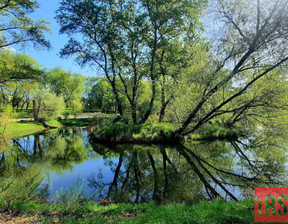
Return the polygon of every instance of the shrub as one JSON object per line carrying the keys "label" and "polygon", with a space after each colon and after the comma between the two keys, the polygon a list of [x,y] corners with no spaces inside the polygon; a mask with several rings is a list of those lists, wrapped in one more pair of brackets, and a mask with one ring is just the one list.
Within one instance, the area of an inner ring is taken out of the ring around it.
{"label": "shrub", "polygon": [[0,112],[0,134],[4,134],[6,129],[9,124],[10,126],[10,124],[12,120],[15,116],[15,114],[13,110],[13,107],[11,105],[7,105],[7,106],[1,114]]}
{"label": "shrub", "polygon": [[98,131],[96,131],[92,134],[97,140],[111,142],[123,142],[152,143],[161,142],[161,141],[170,139],[172,133],[176,130],[176,126],[172,124],[164,123],[151,124],[136,125],[132,125],[119,123],[117,124],[113,124],[105,126]]}

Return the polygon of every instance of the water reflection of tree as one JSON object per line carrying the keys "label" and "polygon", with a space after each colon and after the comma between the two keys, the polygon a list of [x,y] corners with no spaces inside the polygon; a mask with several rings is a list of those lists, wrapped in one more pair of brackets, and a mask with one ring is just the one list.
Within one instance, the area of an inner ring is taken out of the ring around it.
{"label": "water reflection of tree", "polygon": [[[205,199],[212,199],[221,195],[229,200],[238,200],[240,196],[239,193],[253,192],[253,187],[270,186],[280,186],[283,182],[282,175],[285,169],[284,148],[277,147],[269,142],[260,145],[257,141],[251,139],[243,141],[223,142],[219,141],[194,145],[189,143],[184,146],[172,146],[157,145],[153,146],[133,145],[111,146],[94,145],[94,150],[99,153],[111,163],[112,170],[114,175],[110,182],[104,183],[101,177],[94,175],[89,178],[90,186],[103,190],[102,197],[110,201],[127,201],[136,203],[150,200],[154,200],[158,203],[175,202],[180,202],[193,203]],[[269,158],[271,152],[280,156]],[[119,158],[116,163],[111,162],[111,158]]]}
{"label": "water reflection of tree", "polygon": [[[62,129],[58,130],[55,130],[44,133],[26,137],[19,139],[14,139],[5,143],[5,150],[1,149],[0,166],[0,189],[4,188],[4,184],[8,186],[12,190],[17,188],[17,185],[22,185],[28,189],[33,185],[33,189],[39,193],[42,197],[48,197],[48,190],[46,185],[39,187],[44,178],[44,174],[46,174],[50,171],[62,172],[66,170],[72,170],[74,164],[78,164],[81,163],[87,159],[90,149],[88,144],[83,144],[83,139],[82,132],[76,129]],[[31,184],[31,186],[20,184],[26,182]],[[32,181],[37,176],[37,181]],[[23,194],[23,192],[19,192],[19,194]]]}

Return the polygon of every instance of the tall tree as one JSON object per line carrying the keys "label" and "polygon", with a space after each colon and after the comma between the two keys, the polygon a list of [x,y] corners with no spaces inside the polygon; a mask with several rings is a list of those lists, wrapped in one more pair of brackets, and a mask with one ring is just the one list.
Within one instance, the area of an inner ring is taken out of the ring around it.
{"label": "tall tree", "polygon": [[147,15],[147,18],[149,30],[148,31],[149,37],[147,45],[149,48],[149,54],[148,61],[149,71],[148,76],[151,81],[152,89],[152,95],[148,109],[141,121],[142,124],[148,119],[152,112],[156,95],[156,84],[159,77],[156,72],[157,57],[156,57],[159,49],[162,53],[164,48],[172,44],[176,40],[183,42],[186,40],[193,42],[195,37],[195,33],[199,30],[199,18],[205,5],[206,1],[182,1],[178,0],[168,1],[156,0],[158,1],[143,0],[142,3]]}
{"label": "tall tree", "polygon": [[[188,37],[196,31],[199,16],[202,8],[205,1],[184,1],[176,0],[164,1],[160,0],[154,1],[144,1],[136,2],[128,0],[124,1],[113,1],[103,0],[99,1],[89,0],[77,0],[73,1],[63,0],[57,14],[57,19],[61,26],[60,32],[67,34],[71,38],[69,42],[61,52],[61,56],[66,56],[77,55],[77,61],[82,65],[89,63],[98,65],[102,70],[110,84],[114,93],[120,115],[123,115],[123,108],[119,92],[122,88],[130,106],[131,118],[134,123],[144,123],[152,113],[157,92],[156,84],[159,77],[156,71],[156,54],[163,43],[174,39],[183,40]],[[138,102],[140,93],[139,88],[142,79],[147,79],[151,81],[152,94],[147,109],[141,118],[137,118],[137,110],[139,106]],[[77,40],[71,36],[79,33],[83,37],[83,41]]]}
{"label": "tall tree", "polygon": [[[76,60],[82,65],[91,64],[98,65],[99,67],[105,75],[111,86],[115,97],[120,115],[123,115],[122,103],[119,95],[119,91],[116,85],[116,78],[117,76],[115,68],[115,62],[111,55],[111,46],[116,35],[117,30],[115,29],[114,24],[109,17],[109,1],[101,1],[97,2],[92,0],[74,0],[76,1],[63,0],[57,13],[57,19],[61,27],[60,33],[69,35],[70,39],[67,45],[62,49],[61,54],[63,56],[68,56],[76,54],[77,56]],[[82,41],[74,39],[75,34],[79,34],[83,37]]]}
{"label": "tall tree", "polygon": [[[218,18],[222,19],[217,28],[222,25],[221,30],[223,34],[218,36],[217,45],[213,50],[211,54],[217,57],[216,64],[211,81],[209,86],[203,91],[195,107],[193,108],[181,127],[177,130],[175,134],[187,135],[193,132],[213,117],[217,116],[221,108],[243,94],[257,81],[261,78],[270,74],[272,70],[286,64],[288,60],[287,37],[288,32],[287,28],[288,14],[287,16],[288,4],[287,0],[264,1],[258,0],[248,2],[244,0],[237,1],[219,0],[216,5]],[[215,105],[203,114],[198,114],[216,93],[219,93],[227,85],[236,79],[241,80],[242,74],[250,74],[249,78],[242,79],[241,88],[236,92],[228,94],[223,98],[221,102]],[[195,120],[198,115],[200,118]],[[186,130],[189,124],[190,128]],[[216,80],[213,76],[218,77]],[[214,50],[218,47],[218,51]],[[223,73],[226,70],[230,71]]]}

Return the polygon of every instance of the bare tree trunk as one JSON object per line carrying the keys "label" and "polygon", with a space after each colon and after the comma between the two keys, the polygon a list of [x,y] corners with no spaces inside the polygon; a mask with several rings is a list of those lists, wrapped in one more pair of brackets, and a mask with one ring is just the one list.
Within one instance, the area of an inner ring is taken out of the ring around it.
{"label": "bare tree trunk", "polygon": [[114,94],[117,105],[118,112],[122,118],[123,115],[123,109],[121,100],[119,96],[119,94],[116,88],[115,82],[111,82],[112,89]]}
{"label": "bare tree trunk", "polygon": [[154,34],[153,47],[151,55],[151,61],[150,72],[150,76],[152,84],[152,96],[149,105],[149,107],[143,118],[140,123],[142,123],[142,124],[146,122],[151,114],[153,109],[154,103],[156,96],[156,76],[154,71],[155,63],[155,58],[157,49],[158,35],[158,30],[155,26],[154,28]]}
{"label": "bare tree trunk", "polygon": [[29,100],[26,105],[26,110],[30,109],[29,108],[30,100]]}
{"label": "bare tree trunk", "polygon": [[38,106],[35,100],[31,101],[33,102],[33,109],[34,121],[39,122],[40,118],[39,120],[39,114],[41,105],[41,101],[38,102]]}

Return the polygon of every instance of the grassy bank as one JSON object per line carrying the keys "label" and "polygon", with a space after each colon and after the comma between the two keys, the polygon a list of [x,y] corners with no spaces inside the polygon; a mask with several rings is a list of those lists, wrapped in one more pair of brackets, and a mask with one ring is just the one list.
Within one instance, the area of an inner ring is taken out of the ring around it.
{"label": "grassy bank", "polygon": [[[162,123],[135,125],[129,125],[121,123],[111,124],[114,117],[109,117],[86,118],[70,119],[64,119],[57,121],[48,121],[47,124],[54,127],[80,127],[95,126],[95,131],[91,134],[95,141],[125,143],[158,143],[171,141],[170,140],[172,133],[177,129],[176,125],[169,123]],[[237,138],[238,134],[236,131],[214,124],[201,127],[196,133],[186,137],[185,140],[208,140]],[[13,122],[5,129],[4,137],[8,139],[24,136],[45,130],[45,128],[39,123],[31,121],[21,121],[17,122]]]}
{"label": "grassy bank", "polygon": [[[43,131],[47,129],[41,124],[33,121],[28,121],[22,120],[24,121],[17,121],[11,122],[11,124],[10,125],[6,127],[3,137],[6,139],[9,139],[21,137]],[[68,119],[56,121],[57,120],[47,121],[46,123],[51,126],[60,128],[61,127],[82,127],[91,126],[95,125],[102,126],[108,123],[111,123],[114,117],[110,116],[112,117],[106,117],[88,118]],[[0,126],[0,133],[2,133],[2,130]]]}
{"label": "grassy bank", "polygon": [[[104,206],[99,205],[93,202],[86,202],[75,204],[69,206],[62,204],[50,204],[52,205],[29,202],[15,206],[12,211],[13,218],[7,216],[5,217],[12,220],[16,217],[29,220],[42,223],[126,223],[177,223],[181,224],[186,223],[201,223],[205,224],[214,223],[254,223],[253,211],[254,212],[253,200],[242,202],[226,202],[222,199],[211,202],[203,202],[194,206],[190,206],[179,204],[175,205],[157,206],[152,203],[134,205],[130,204],[112,204]],[[3,212],[1,216],[5,216]]]}
{"label": "grassy bank", "polygon": [[[15,138],[31,134],[45,130],[45,128],[39,123],[32,121],[21,121],[17,122],[12,122],[6,129],[3,136],[4,137],[7,139]],[[2,129],[1,132],[2,134]]]}

